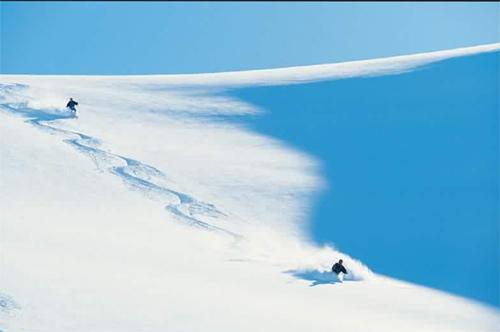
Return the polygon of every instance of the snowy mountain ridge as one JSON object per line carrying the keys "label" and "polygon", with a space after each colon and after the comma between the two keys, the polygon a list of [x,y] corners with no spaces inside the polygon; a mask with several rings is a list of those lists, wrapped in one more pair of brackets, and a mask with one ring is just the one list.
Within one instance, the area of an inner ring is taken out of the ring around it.
{"label": "snowy mountain ridge", "polygon": [[[196,330],[281,331],[327,330],[338,328],[350,331],[493,331],[498,325],[498,310],[450,295],[375,275],[360,262],[330,247],[318,248],[309,238],[306,229],[311,201],[324,184],[319,161],[274,139],[260,135],[237,123],[219,121],[218,116],[232,117],[262,112],[254,106],[220,93],[225,89],[246,84],[269,85],[369,75],[385,75],[413,69],[431,62],[475,53],[499,51],[500,43],[470,48],[377,60],[264,71],[216,74],[127,77],[93,77],[4,75],[0,77],[1,156],[2,258],[0,329],[7,331],[192,331]],[[343,257],[350,272],[344,284],[338,284],[329,271],[332,261]],[[78,119],[61,108],[71,95],[80,102]]]}

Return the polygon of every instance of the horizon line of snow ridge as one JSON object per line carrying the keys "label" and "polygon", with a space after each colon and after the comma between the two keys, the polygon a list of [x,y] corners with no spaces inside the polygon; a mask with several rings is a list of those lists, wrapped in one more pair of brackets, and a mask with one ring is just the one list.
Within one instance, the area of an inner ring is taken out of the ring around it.
{"label": "horizon line of snow ridge", "polygon": [[452,49],[379,58],[333,63],[278,68],[206,73],[184,74],[108,75],[42,75],[16,74],[0,75],[1,79],[25,78],[52,79],[63,80],[78,78],[82,80],[101,81],[112,79],[121,83],[132,84],[136,83],[167,86],[180,86],[221,87],[228,86],[233,87],[252,85],[281,85],[311,82],[332,79],[337,79],[368,76],[378,76],[399,73],[414,69],[427,64],[457,57],[500,51],[500,42],[482,45]]}

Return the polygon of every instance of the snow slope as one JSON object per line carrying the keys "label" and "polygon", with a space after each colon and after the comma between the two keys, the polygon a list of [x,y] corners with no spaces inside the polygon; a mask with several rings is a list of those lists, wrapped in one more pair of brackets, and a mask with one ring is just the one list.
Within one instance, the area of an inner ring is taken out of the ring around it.
{"label": "snow slope", "polygon": [[[355,76],[391,74],[450,57],[499,50],[499,44],[472,48],[360,62],[252,72],[141,77],[1,76],[0,85],[1,180],[0,185],[0,330],[5,331],[328,331],[335,329],[353,331],[498,331],[498,310],[448,294],[373,274],[360,262],[329,247],[317,248],[304,230],[310,203],[323,184],[318,161],[273,139],[253,132],[229,119],[260,111],[253,106],[221,95],[219,91],[231,86],[280,84]],[[351,273],[341,285],[327,272],[332,262],[342,256]],[[60,109],[70,95],[80,102],[78,120]]]}

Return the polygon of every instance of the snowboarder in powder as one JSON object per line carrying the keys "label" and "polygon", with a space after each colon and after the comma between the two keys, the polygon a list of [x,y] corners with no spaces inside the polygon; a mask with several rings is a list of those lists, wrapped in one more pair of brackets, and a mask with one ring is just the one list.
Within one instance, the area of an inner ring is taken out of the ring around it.
{"label": "snowboarder in powder", "polygon": [[336,273],[338,276],[341,273],[347,274],[348,273],[346,269],[343,265],[343,261],[341,258],[339,261],[332,266],[332,272]]}
{"label": "snowboarder in powder", "polygon": [[75,106],[78,105],[78,102],[74,101],[71,97],[66,106],[66,107],[70,109],[72,111],[70,112],[76,113],[77,110],[76,110]]}

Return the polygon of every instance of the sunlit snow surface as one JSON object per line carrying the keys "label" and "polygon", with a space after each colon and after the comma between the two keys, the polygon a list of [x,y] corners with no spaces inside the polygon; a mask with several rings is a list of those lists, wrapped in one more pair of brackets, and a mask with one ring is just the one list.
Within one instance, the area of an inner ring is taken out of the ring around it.
{"label": "sunlit snow surface", "polygon": [[[311,203],[326,184],[321,172],[321,161],[276,139],[255,132],[234,119],[266,111],[224,92],[228,89],[249,86],[283,84],[400,73],[437,60],[498,50],[498,44],[481,47],[361,62],[264,71],[177,76],[93,77],[2,76],[0,83],[1,180],[0,193],[1,223],[0,330],[10,331],[321,331],[341,329],[345,331],[496,331],[499,311],[456,296],[375,275],[359,261],[330,247],[316,247],[307,232]],[[341,283],[328,272],[333,261],[343,257],[350,272]],[[61,107],[72,96],[80,103],[78,119],[68,113]]]}

